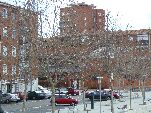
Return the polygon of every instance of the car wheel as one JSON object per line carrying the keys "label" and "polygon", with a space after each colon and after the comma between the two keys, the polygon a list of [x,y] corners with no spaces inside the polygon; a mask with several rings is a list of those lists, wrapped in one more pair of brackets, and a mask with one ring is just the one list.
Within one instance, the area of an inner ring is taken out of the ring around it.
{"label": "car wheel", "polygon": [[75,106],[75,103],[73,102],[69,105],[74,106]]}
{"label": "car wheel", "polygon": [[74,103],[74,107],[75,106],[78,104]]}
{"label": "car wheel", "polygon": [[33,97],[33,101],[34,100],[37,98]]}
{"label": "car wheel", "polygon": [[7,98],[6,103],[8,104],[10,102]]}
{"label": "car wheel", "polygon": [[49,100],[51,97],[48,97]]}
{"label": "car wheel", "polygon": [[59,105],[57,104],[59,103],[55,102],[55,106]]}
{"label": "car wheel", "polygon": [[107,100],[111,100],[111,98],[109,97],[107,97]]}

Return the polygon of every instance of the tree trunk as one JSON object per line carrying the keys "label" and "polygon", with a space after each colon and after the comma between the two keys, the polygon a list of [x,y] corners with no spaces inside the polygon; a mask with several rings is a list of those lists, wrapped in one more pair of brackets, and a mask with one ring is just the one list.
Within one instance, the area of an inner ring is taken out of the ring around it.
{"label": "tree trunk", "polygon": [[22,109],[22,113],[25,113],[26,109],[26,103],[27,91],[27,81],[25,79],[25,83],[24,96],[23,105]]}
{"label": "tree trunk", "polygon": [[52,113],[55,113],[55,83],[52,83],[51,89],[52,91],[52,99],[51,101],[52,105]]}

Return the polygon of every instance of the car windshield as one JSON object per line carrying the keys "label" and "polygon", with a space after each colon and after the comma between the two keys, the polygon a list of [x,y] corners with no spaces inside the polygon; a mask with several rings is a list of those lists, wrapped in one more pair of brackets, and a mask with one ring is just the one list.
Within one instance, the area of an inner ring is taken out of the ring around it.
{"label": "car windshield", "polygon": [[60,91],[67,91],[67,88],[60,88]]}
{"label": "car windshield", "polygon": [[68,98],[68,96],[66,95],[55,95],[56,98]]}
{"label": "car windshield", "polygon": [[40,91],[34,91],[37,93],[43,93]]}

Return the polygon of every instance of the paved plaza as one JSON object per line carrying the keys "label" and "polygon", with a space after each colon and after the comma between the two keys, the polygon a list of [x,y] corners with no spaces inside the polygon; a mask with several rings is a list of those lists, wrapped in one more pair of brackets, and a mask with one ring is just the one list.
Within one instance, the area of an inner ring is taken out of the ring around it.
{"label": "paved plaza", "polygon": [[[142,93],[140,92],[132,92],[132,97],[131,106],[131,110],[130,107],[130,101],[129,92],[127,91],[125,92],[123,92],[124,97],[119,100],[114,100],[114,113],[151,113],[151,91],[146,92],[145,95],[146,93],[146,97],[145,101],[146,103],[147,104],[143,105]],[[100,101],[95,101],[94,105],[94,109],[91,109],[91,105],[89,101],[87,104],[87,108],[86,109],[88,110],[84,111],[84,107],[83,104],[80,104],[75,107],[71,107],[59,110],[60,111],[56,111],[56,113],[100,113]],[[101,113],[111,113],[111,109],[110,105],[111,101],[109,100],[107,101],[102,101],[101,104]]]}

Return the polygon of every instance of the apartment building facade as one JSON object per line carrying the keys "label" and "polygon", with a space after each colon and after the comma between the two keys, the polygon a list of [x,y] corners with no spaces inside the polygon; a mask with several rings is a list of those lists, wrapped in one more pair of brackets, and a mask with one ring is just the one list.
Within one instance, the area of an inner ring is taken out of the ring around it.
{"label": "apartment building facade", "polygon": [[[105,26],[105,11],[102,9],[96,9],[94,5],[88,5],[84,3],[80,3],[76,4],[72,4],[68,7],[62,8],[60,10],[60,34],[63,35],[71,35],[88,34],[94,34],[104,30]],[[139,48],[141,45],[141,48],[145,49],[146,53],[144,54],[149,55],[150,51],[148,50],[151,50],[146,48],[150,48],[150,38],[151,34],[150,29],[141,29],[139,30],[134,30],[120,31],[116,38],[121,37],[118,39],[120,43],[122,41],[120,41],[123,37],[125,38],[122,45],[132,46],[137,46],[134,48]],[[91,80],[87,81],[87,83],[93,82],[91,83],[94,85],[89,87],[97,87],[98,85],[97,81]],[[107,79],[103,82],[106,84],[105,86],[109,87],[109,78],[105,78],[105,75],[104,78]],[[125,79],[123,80],[126,82],[122,82],[123,86],[129,85],[127,80]],[[137,80],[133,80],[135,81],[133,85],[136,86],[141,83],[139,83],[138,78]],[[151,85],[149,78],[147,82],[146,80],[146,85]],[[114,83],[115,84],[113,85],[118,86],[118,83],[115,78]],[[139,53],[137,53],[137,55],[142,55]],[[136,54],[136,51],[132,51]],[[100,56],[101,55],[98,53],[96,53],[100,55],[97,56]],[[93,65],[94,67],[92,68],[95,68],[95,65]],[[87,72],[89,71],[88,69]],[[94,69],[93,72],[95,71]],[[95,59],[94,60],[95,62]],[[101,72],[100,73],[101,75]]]}
{"label": "apartment building facade", "polygon": [[[20,41],[26,38],[26,37],[22,35],[21,34],[21,28],[23,28],[22,24],[22,20],[23,22],[21,13],[25,11],[20,8],[21,7],[14,6],[6,3],[0,2],[0,43],[0,83],[0,87],[3,92],[7,92],[24,91],[25,87],[25,84],[24,79],[26,75],[23,77],[21,65],[23,64],[21,57],[20,57],[24,50],[22,49],[23,44],[19,42],[23,42],[22,41]],[[38,84],[38,80],[37,79],[33,79],[33,83],[32,81],[33,87],[37,85]],[[30,86],[27,86],[27,89],[29,89]],[[29,22],[31,22],[30,20],[29,18]],[[32,18],[31,20],[33,21]],[[36,21],[38,20],[33,20]]]}
{"label": "apartment building facade", "polygon": [[83,2],[84,3],[72,4],[68,7],[62,8],[60,10],[60,34],[62,35],[69,34],[73,34],[90,33],[95,33],[99,31],[103,31],[105,27],[105,10],[101,9],[97,9],[92,3],[92,5],[88,5]]}

